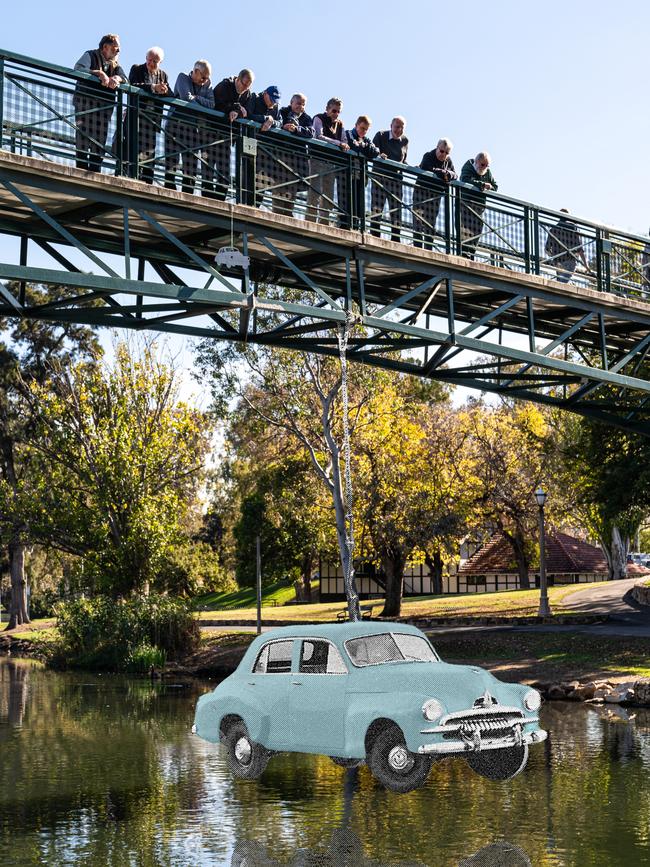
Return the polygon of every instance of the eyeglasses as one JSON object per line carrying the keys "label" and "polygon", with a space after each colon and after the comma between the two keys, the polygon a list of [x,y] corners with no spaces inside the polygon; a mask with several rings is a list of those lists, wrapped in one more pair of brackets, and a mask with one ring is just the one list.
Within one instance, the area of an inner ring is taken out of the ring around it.
{"label": "eyeglasses", "polygon": [[340,108],[330,108],[330,112],[336,114],[340,114],[341,110]]}

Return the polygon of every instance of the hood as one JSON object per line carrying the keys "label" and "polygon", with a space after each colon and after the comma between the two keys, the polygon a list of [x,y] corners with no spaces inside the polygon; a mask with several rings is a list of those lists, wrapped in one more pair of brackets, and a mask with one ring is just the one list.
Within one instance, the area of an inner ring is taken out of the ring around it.
{"label": "hood", "polygon": [[479,667],[446,663],[417,663],[410,662],[365,667],[356,670],[348,688],[349,693],[398,693],[409,692],[425,698],[436,698],[441,701],[449,712],[472,707],[474,700],[483,695],[486,690],[501,704],[521,707],[522,686],[501,682],[487,671]]}

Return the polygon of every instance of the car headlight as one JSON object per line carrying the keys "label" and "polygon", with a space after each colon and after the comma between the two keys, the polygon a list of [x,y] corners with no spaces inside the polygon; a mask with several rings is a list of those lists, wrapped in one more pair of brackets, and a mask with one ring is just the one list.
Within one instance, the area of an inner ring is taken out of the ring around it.
{"label": "car headlight", "polygon": [[428,699],[422,707],[422,712],[425,719],[429,721],[435,721],[443,715],[444,709],[441,703],[435,699]]}
{"label": "car headlight", "polygon": [[541,705],[541,694],[537,690],[531,689],[526,694],[523,699],[523,703],[526,709],[530,711],[535,711],[539,709]]}

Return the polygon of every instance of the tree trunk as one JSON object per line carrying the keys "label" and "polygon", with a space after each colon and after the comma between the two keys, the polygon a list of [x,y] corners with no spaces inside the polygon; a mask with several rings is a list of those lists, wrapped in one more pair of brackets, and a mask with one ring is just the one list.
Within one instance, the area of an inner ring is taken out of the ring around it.
{"label": "tree trunk", "polygon": [[26,584],[24,572],[24,566],[25,546],[18,538],[9,543],[8,550],[10,566],[11,584],[11,599],[9,611],[9,621],[7,629],[12,629],[19,625],[31,623],[27,613],[27,605]]}
{"label": "tree trunk", "polygon": [[525,541],[519,533],[504,533],[513,550],[519,578],[519,585],[521,589],[530,589],[530,582],[529,573],[530,565],[526,554]]}
{"label": "tree trunk", "polygon": [[611,539],[611,560],[609,557],[611,576],[612,579],[623,579],[627,577],[627,555],[629,548],[629,539],[624,539],[621,535],[619,528],[615,524],[612,528]]}
{"label": "tree trunk", "polygon": [[350,620],[361,620],[358,593],[354,573],[354,566],[351,560],[346,539],[346,521],[340,472],[339,453],[330,447],[332,452],[332,483],[331,488],[335,510],[337,538],[340,556],[344,577],[348,575],[349,567],[349,583],[346,582],[346,594]]}
{"label": "tree trunk", "polygon": [[307,603],[311,602],[311,578],[315,557],[315,551],[312,548],[303,555],[301,572],[302,582],[302,595],[305,602]]}
{"label": "tree trunk", "polygon": [[404,570],[406,562],[406,557],[400,555],[396,556],[387,554],[381,556],[381,565],[385,580],[385,604],[381,616],[384,617],[400,617],[403,592],[404,576]]}
{"label": "tree trunk", "polygon": [[443,592],[442,576],[443,572],[443,562],[440,548],[434,550],[433,557],[427,552],[425,555],[425,562],[429,570],[433,592],[434,595],[441,595]]}

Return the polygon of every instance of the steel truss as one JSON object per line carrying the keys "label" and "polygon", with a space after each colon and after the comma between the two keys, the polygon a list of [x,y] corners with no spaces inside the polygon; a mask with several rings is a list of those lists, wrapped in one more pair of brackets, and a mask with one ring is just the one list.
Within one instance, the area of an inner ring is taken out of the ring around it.
{"label": "steel truss", "polygon": [[[21,238],[17,261],[0,263],[0,315],[250,342],[337,356],[337,331],[351,308],[359,314],[359,330],[349,340],[348,357],[358,362],[562,408],[645,434],[650,434],[650,386],[646,356],[650,348],[650,303],[563,285],[542,277],[380,240],[359,232],[317,226],[243,205],[230,205],[146,186],[137,181],[100,177],[27,158],[0,154],[0,234]],[[213,258],[218,248],[229,241],[231,230],[240,249],[252,259],[249,271],[218,269]],[[26,282],[65,286],[69,290],[60,300],[29,306],[24,290]]]}

